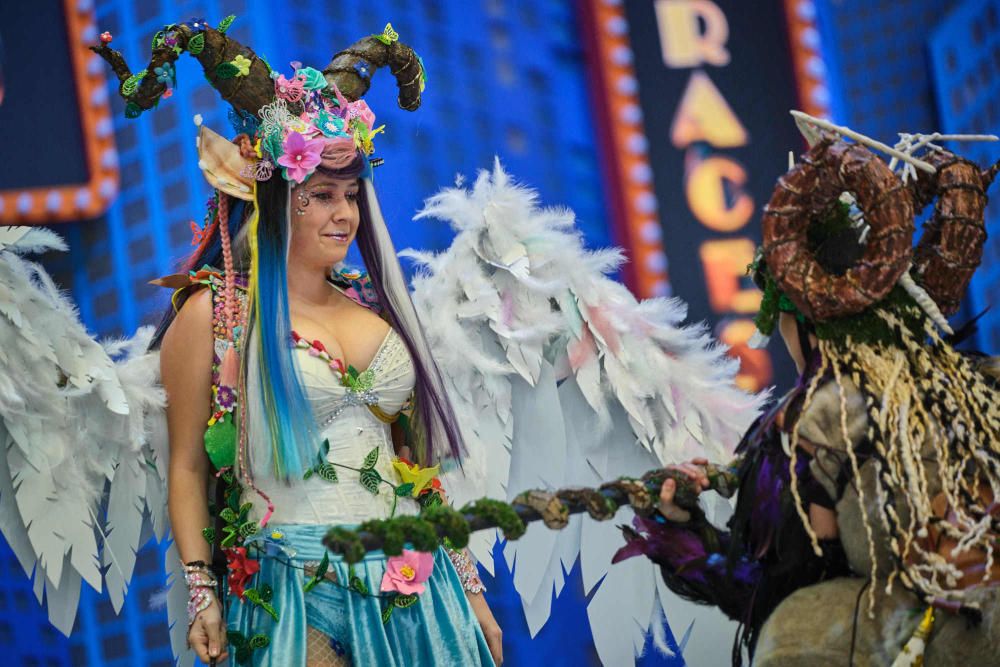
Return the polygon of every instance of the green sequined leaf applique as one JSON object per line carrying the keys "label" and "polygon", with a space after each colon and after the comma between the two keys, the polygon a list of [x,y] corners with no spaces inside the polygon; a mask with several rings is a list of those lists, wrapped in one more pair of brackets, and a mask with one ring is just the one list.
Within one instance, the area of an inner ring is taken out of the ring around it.
{"label": "green sequined leaf applique", "polygon": [[238,531],[232,526],[225,526],[224,531],[226,534],[221,543],[222,548],[226,548],[235,545],[238,535]]}
{"label": "green sequined leaf applique", "polygon": [[263,634],[257,634],[250,638],[248,645],[251,650],[258,649],[262,649],[268,647],[270,643],[270,638]]}
{"label": "green sequined leaf applique", "polygon": [[369,595],[369,589],[365,583],[356,575],[352,574],[349,583],[350,589],[362,595]]}
{"label": "green sequined leaf applique", "polygon": [[378,495],[379,491],[379,485],[383,480],[380,474],[374,469],[367,468],[361,470],[360,477],[360,484],[367,490],[374,495]]}
{"label": "green sequined leaf applique", "polygon": [[242,523],[239,527],[238,532],[240,536],[246,538],[256,534],[259,528],[256,522],[249,522]]}
{"label": "green sequined leaf applique", "polygon": [[335,483],[340,482],[334,465],[327,462],[317,468],[316,472],[318,476],[328,482]]}
{"label": "green sequined leaf applique", "polygon": [[269,614],[276,622],[280,619],[274,607],[266,600],[264,598],[261,592],[253,588],[244,590],[244,597],[246,600],[259,607]]}
{"label": "green sequined leaf applique", "polygon": [[381,617],[382,622],[384,625],[388,623],[395,608],[393,604],[389,604],[382,610]]}
{"label": "green sequined leaf applique", "polygon": [[125,80],[121,87],[121,92],[123,96],[130,97],[135,94],[140,83],[147,73],[145,69],[134,74]]}
{"label": "green sequined leaf applique", "polygon": [[190,39],[187,46],[187,49],[190,54],[197,56],[203,51],[205,44],[205,38],[203,33],[199,33]]}
{"label": "green sequined leaf applique", "polygon": [[393,600],[393,606],[401,608],[407,608],[416,604],[419,600],[418,596],[414,595],[405,595],[401,594],[394,597]]}
{"label": "green sequined leaf applique", "polygon": [[234,523],[238,521],[239,517],[238,513],[229,507],[225,507],[220,513],[221,518],[228,523]]}
{"label": "green sequined leaf applique", "polygon": [[276,610],[270,603],[266,602],[261,602],[259,606],[272,617],[273,620],[277,622],[279,620],[279,616]]}
{"label": "green sequined leaf applique", "polygon": [[379,451],[378,447],[375,447],[367,454],[362,465],[362,469],[372,469],[377,463],[379,455]]}
{"label": "green sequined leaf applique", "polygon": [[202,535],[205,540],[210,544],[214,544],[216,537],[216,530],[212,527],[207,527],[202,530]]}
{"label": "green sequined leaf applique", "polygon": [[237,648],[241,648],[247,645],[247,639],[243,633],[235,630],[229,630],[227,633],[227,639],[230,644]]}
{"label": "green sequined leaf applique", "polygon": [[218,64],[214,71],[216,76],[221,79],[230,79],[236,77],[239,72],[238,67],[229,62]]}
{"label": "green sequined leaf applique", "polygon": [[395,488],[395,495],[399,497],[407,497],[411,496],[414,488],[414,483],[409,482],[404,484],[401,484]]}
{"label": "green sequined leaf applique", "polygon": [[323,580],[329,568],[329,553],[325,551],[323,558],[317,568],[313,576],[304,588],[305,594],[309,592]]}
{"label": "green sequined leaf applique", "polygon": [[237,17],[234,15],[227,15],[220,23],[217,29],[219,33],[225,34]]}
{"label": "green sequined leaf applique", "polygon": [[261,599],[265,602],[270,602],[273,598],[273,594],[274,594],[272,586],[269,584],[265,583],[260,586],[260,593]]}

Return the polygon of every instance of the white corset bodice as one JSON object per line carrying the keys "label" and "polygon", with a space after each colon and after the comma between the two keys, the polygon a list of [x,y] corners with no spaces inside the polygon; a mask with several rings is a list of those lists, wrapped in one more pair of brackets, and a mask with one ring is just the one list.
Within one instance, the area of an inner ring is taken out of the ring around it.
{"label": "white corset bodice", "polygon": [[[368,407],[375,404],[387,416],[398,413],[410,396],[415,382],[413,364],[402,338],[390,329],[365,373],[370,373],[370,389],[358,391],[343,386],[328,364],[306,350],[295,350],[304,387],[323,438],[330,444],[325,460],[335,465],[338,481],[331,482],[315,474],[306,479],[283,482],[272,478],[255,480],[255,485],[270,498],[275,508],[270,524],[354,525],[370,519],[388,518],[392,512],[394,493],[388,484],[380,484],[376,495],[361,485],[359,472],[347,468],[360,469],[367,455],[377,447],[379,454],[375,468],[382,478],[395,484],[398,480],[391,464],[395,455],[389,425],[378,418]],[[254,503],[253,516],[258,519],[266,512],[266,503],[254,491],[248,490],[244,498]],[[397,498],[395,515],[416,514],[419,509],[411,499]],[[251,436],[250,447],[258,446],[260,442]]]}

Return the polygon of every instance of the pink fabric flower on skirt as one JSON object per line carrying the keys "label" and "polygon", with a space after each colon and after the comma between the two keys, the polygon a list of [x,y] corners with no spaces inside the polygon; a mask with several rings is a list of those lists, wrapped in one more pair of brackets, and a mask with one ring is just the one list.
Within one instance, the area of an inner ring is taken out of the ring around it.
{"label": "pink fabric flower on skirt", "polygon": [[297,132],[290,132],[283,142],[283,155],[277,159],[278,164],[286,168],[286,173],[289,180],[293,180],[298,183],[302,183],[321,161],[321,155],[325,142],[321,139],[306,140],[303,135]]}
{"label": "pink fabric flower on skirt", "polygon": [[424,584],[429,578],[433,569],[433,553],[404,550],[401,555],[389,558],[384,576],[381,583],[381,592],[394,591],[404,595],[418,595],[424,592],[425,588]]}

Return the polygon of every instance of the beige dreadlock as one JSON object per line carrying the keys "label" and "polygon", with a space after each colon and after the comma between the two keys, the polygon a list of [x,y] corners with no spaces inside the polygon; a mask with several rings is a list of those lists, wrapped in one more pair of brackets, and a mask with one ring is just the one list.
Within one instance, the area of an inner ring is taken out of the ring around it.
{"label": "beige dreadlock", "polygon": [[[929,602],[936,599],[975,608],[966,591],[957,587],[964,573],[939,552],[927,537],[932,524],[942,536],[955,540],[952,557],[978,548],[987,555],[983,582],[990,576],[1000,535],[997,520],[983,503],[985,488],[1000,500],[1000,393],[971,362],[939,337],[933,323],[913,304],[904,314],[922,319],[923,332],[914,332],[904,322],[900,313],[877,308],[876,313],[890,328],[899,344],[857,342],[849,337],[842,341],[820,340],[821,365],[808,387],[801,412],[806,412],[821,379],[829,367],[839,392],[840,430],[856,484],[867,536],[873,580],[877,574],[872,522],[878,520],[888,533],[894,562],[885,590],[890,594],[895,578]],[[849,376],[865,397],[869,420],[868,439],[874,447],[875,485],[878,501],[874,516],[869,516],[861,478],[861,465],[848,431],[844,379]],[[818,541],[799,500],[794,457],[792,463],[792,489],[803,525],[818,550]],[[955,518],[944,521],[933,512],[932,501],[938,486]],[[869,616],[874,616],[874,586],[869,593]],[[791,435],[793,458],[798,440],[797,426]]]}

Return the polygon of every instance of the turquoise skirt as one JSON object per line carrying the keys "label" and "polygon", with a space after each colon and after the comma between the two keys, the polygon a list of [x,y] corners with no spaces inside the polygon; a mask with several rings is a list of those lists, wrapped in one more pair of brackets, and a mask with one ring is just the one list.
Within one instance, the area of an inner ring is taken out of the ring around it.
{"label": "turquoise skirt", "polygon": [[382,552],[371,552],[351,569],[340,557],[330,556],[327,574],[305,590],[312,577],[311,571],[326,553],[321,541],[328,528],[316,525],[279,525],[266,528],[269,537],[250,540],[259,550],[249,556],[259,559],[260,571],[247,580],[244,599],[228,596],[234,602],[227,613],[231,658],[236,664],[266,667],[297,667],[307,665],[306,632],[307,625],[327,635],[334,650],[355,665],[389,667],[494,665],[488,646],[453,565],[442,548],[435,553],[433,570],[416,602],[406,607],[394,604],[393,595],[379,592],[388,559]]}

